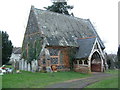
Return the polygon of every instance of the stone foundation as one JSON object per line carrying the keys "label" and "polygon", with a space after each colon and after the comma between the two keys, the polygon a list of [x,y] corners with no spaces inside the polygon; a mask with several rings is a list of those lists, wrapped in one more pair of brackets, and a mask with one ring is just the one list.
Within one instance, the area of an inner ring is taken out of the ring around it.
{"label": "stone foundation", "polygon": [[74,67],[74,71],[84,73],[90,73],[90,70],[88,66],[86,66],[78,65],[80,66],[76,65]]}

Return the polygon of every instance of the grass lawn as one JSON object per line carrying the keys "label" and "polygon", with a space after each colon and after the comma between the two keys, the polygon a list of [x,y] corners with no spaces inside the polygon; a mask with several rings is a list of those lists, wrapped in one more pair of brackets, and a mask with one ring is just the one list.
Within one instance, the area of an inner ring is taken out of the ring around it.
{"label": "grass lawn", "polygon": [[83,74],[76,72],[71,72],[73,71],[69,72],[57,72],[52,74],[50,73],[43,73],[37,72],[33,73],[33,72],[22,71],[22,73],[20,74],[15,74],[17,73],[11,74],[6,74],[2,76],[2,88],[42,88],[46,86],[47,85],[48,85],[64,81],[73,79],[87,77],[92,75],[89,74]]}
{"label": "grass lawn", "polygon": [[0,90],[2,89],[2,76],[0,76]]}
{"label": "grass lawn", "polygon": [[109,78],[106,78],[106,79],[95,83],[86,87],[87,88],[118,88],[118,70],[107,70],[106,73],[115,74],[116,74],[116,75]]}
{"label": "grass lawn", "polygon": [[120,73],[120,70],[115,70],[109,69],[105,71],[105,73],[114,74],[118,74],[119,71]]}
{"label": "grass lawn", "polygon": [[91,85],[90,85],[85,88],[118,88],[118,77],[110,77],[112,78],[108,78],[104,80],[103,80]]}

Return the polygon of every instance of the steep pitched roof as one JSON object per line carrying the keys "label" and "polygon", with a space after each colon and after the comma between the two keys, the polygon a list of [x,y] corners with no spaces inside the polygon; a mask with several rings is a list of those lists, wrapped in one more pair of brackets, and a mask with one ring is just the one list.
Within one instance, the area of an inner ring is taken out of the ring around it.
{"label": "steep pitched roof", "polygon": [[76,54],[75,58],[77,59],[82,58],[87,58],[90,54],[96,39],[97,38],[84,38],[86,39],[81,39],[77,40],[78,44],[79,44],[79,48],[77,53]]}
{"label": "steep pitched roof", "polygon": [[12,53],[17,54],[21,54],[22,50],[21,47],[14,47]]}
{"label": "steep pitched roof", "polygon": [[[78,47],[77,39],[81,38],[90,37],[96,36],[97,37],[100,44],[102,48],[105,48],[102,42],[94,28],[91,23],[89,19],[83,19],[71,16],[60,14],[48,11],[46,11],[32,7],[31,10],[32,13],[30,14],[33,14],[36,19],[37,25],[38,23],[37,28],[39,29],[38,33],[39,32],[44,36],[45,36],[47,43],[48,46],[71,46]],[[27,33],[31,34],[35,31],[30,31]],[[27,27],[29,28],[33,28],[34,29],[30,29],[32,30],[36,29],[32,27]],[[34,25],[36,25],[35,23]]]}

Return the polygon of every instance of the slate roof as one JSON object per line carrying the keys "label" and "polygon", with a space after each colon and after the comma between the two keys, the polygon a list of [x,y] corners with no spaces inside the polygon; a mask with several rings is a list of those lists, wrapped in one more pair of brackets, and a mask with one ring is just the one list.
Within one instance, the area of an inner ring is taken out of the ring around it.
{"label": "slate roof", "polygon": [[78,44],[79,44],[79,48],[77,53],[76,54],[75,58],[77,59],[82,58],[87,58],[90,54],[96,39],[97,38],[87,38],[85,39],[81,39],[77,40]]}
{"label": "slate roof", "polygon": [[83,19],[71,16],[60,14],[48,11],[46,11],[32,7],[31,9],[34,13],[35,14],[39,29],[39,32],[43,34],[46,38],[48,47],[49,46],[72,46],[77,47],[79,46],[77,42],[78,39],[80,38],[91,37],[95,36],[97,37],[100,44],[103,49],[105,48],[105,47],[102,42],[93,26],[90,21],[89,19]]}
{"label": "slate roof", "polygon": [[14,47],[12,53],[17,54],[21,54],[22,50],[21,47]]}

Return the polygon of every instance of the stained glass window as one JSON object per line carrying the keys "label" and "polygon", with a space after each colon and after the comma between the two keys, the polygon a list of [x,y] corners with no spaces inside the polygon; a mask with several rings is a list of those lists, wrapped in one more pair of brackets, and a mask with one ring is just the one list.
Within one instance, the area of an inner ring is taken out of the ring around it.
{"label": "stained glass window", "polygon": [[60,53],[60,64],[63,64],[63,53]]}
{"label": "stained glass window", "polygon": [[58,56],[59,49],[49,49],[50,55],[53,56]]}
{"label": "stained glass window", "polygon": [[51,64],[58,64],[58,58],[51,58]]}

